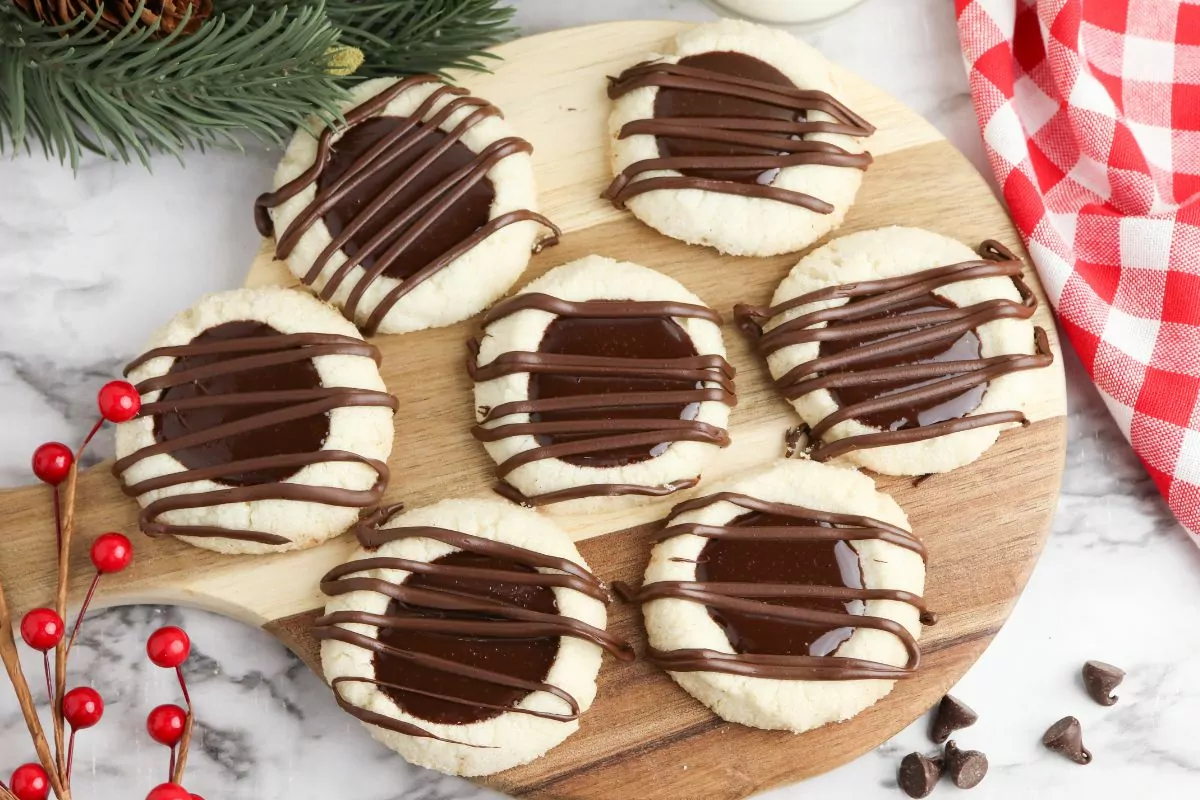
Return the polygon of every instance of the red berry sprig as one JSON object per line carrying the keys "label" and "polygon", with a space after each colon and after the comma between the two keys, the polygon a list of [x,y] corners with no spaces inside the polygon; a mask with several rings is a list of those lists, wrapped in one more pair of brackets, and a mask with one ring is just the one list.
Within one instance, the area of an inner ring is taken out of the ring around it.
{"label": "red berry sprig", "polygon": [[104,710],[104,704],[101,695],[95,690],[90,687],[78,687],[67,692],[63,699],[63,709],[64,717],[70,726],[77,730],[84,730],[95,726],[101,720]]}
{"label": "red berry sprig", "polygon": [[100,413],[105,420],[116,423],[126,422],[134,418],[140,410],[141,403],[140,396],[137,390],[131,383],[121,380],[115,380],[106,384],[100,389],[97,400]]}
{"label": "red berry sprig", "polygon": [[130,565],[133,555],[133,549],[130,540],[122,534],[114,532],[109,532],[102,535],[95,540],[91,549],[90,558],[98,573],[105,574],[111,574],[120,572]]}
{"label": "red berry sprig", "polygon": [[129,566],[133,557],[133,546],[129,539],[121,533],[110,532],[101,535],[94,542],[90,552],[90,557],[96,571],[72,630],[71,636],[67,644],[67,654],[69,654],[77,638],[83,620],[90,606],[103,575],[119,573]]}
{"label": "red berry sprig", "polygon": [[10,791],[20,800],[46,800],[50,794],[51,784],[47,772],[38,764],[30,763],[18,767],[13,773],[10,780]]}
{"label": "red berry sprig", "polygon": [[80,448],[80,454],[89,443],[105,422],[122,423],[132,419],[140,412],[141,402],[140,395],[135,387],[127,381],[113,380],[102,386],[97,395],[97,403],[101,418],[94,425],[85,438]]}
{"label": "red berry sprig", "polygon": [[[170,748],[170,759],[169,770],[172,783],[163,786],[177,785],[182,779],[186,766],[193,722],[193,709],[182,666],[190,656],[191,642],[186,632],[176,626],[167,626],[156,631],[148,638],[146,649],[149,660],[160,668],[174,669],[187,707],[186,711],[177,705],[162,705],[153,709],[147,719],[147,729],[152,739]],[[180,796],[191,800],[191,795],[186,793]]]}
{"label": "red berry sprig", "polygon": [[150,661],[160,668],[171,669],[177,669],[185,662],[190,654],[190,639],[183,629],[172,626],[168,626],[159,629],[152,634],[147,643],[147,653]]}
{"label": "red berry sprig", "polygon": [[74,454],[66,445],[59,442],[48,442],[39,446],[35,451],[32,458],[32,471],[39,480],[53,486],[61,484],[67,477],[75,461]]}
{"label": "red berry sprig", "polygon": [[44,653],[56,647],[62,639],[65,632],[63,619],[53,610],[48,608],[37,608],[27,613],[21,621],[20,632],[23,640],[30,648]]}
{"label": "red berry sprig", "polygon": [[190,800],[194,796],[181,786],[175,783],[164,783],[154,788],[147,796],[146,800]]}
{"label": "red berry sprig", "polygon": [[101,694],[89,687],[79,687],[66,692],[62,699],[62,716],[71,728],[68,746],[66,766],[66,776],[68,783],[72,772],[75,742],[75,738],[78,731],[91,728],[98,724],[103,716],[104,704]]}
{"label": "red berry sprig", "polygon": [[[57,798],[70,796],[70,776],[76,732],[95,726],[103,717],[104,701],[96,690],[84,686],[66,692],[66,663],[102,575],[119,573],[130,565],[134,549],[126,536],[109,532],[97,538],[91,548],[91,559],[96,573],[68,638],[64,621],[70,583],[71,544],[75,526],[75,497],[78,466],[85,449],[105,422],[123,423],[132,419],[140,412],[141,400],[136,388],[124,380],[106,383],[96,395],[100,416],[76,451],[57,441],[38,446],[30,462],[34,475],[52,489],[58,558],[58,576],[54,607],[34,609],[21,619],[20,635],[28,646],[43,653],[47,691],[53,718],[53,753],[25,677],[11,632],[13,622],[0,580],[0,638],[0,659],[11,678],[39,762],[23,765],[14,772],[8,787],[0,780],[0,796],[20,800],[45,800],[52,792]],[[65,727],[72,729],[69,744],[65,741]],[[54,652],[54,673],[50,665],[50,651]]]}
{"label": "red berry sprig", "polygon": [[187,712],[176,704],[164,704],[153,709],[147,717],[147,731],[152,739],[162,745],[173,748],[178,745],[185,731]]}

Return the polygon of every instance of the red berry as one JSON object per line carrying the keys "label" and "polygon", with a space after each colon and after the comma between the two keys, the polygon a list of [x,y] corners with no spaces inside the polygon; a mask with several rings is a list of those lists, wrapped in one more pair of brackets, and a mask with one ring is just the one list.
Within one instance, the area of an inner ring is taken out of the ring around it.
{"label": "red berry", "polygon": [[125,381],[117,380],[105,384],[98,393],[98,404],[101,415],[108,421],[118,423],[125,422],[133,418],[139,411],[141,404],[140,396],[133,385]]}
{"label": "red berry", "polygon": [[56,486],[62,483],[67,477],[74,462],[74,454],[66,445],[58,442],[48,442],[39,446],[35,451],[32,458],[32,470],[37,478],[45,483]]}
{"label": "red berry", "polygon": [[94,726],[101,720],[104,710],[104,704],[100,694],[90,687],[79,687],[69,691],[63,696],[62,705],[63,716],[71,727],[76,730],[88,729]]}
{"label": "red berry", "polygon": [[29,647],[39,651],[45,652],[57,646],[64,636],[64,624],[62,619],[54,610],[46,608],[38,608],[27,613],[22,620],[20,630],[22,638]]}
{"label": "red berry", "polygon": [[30,763],[18,767],[12,775],[10,782],[11,792],[20,800],[47,800],[51,787],[48,775],[44,769],[38,764]]}
{"label": "red berry", "polygon": [[156,665],[163,668],[177,668],[186,661],[190,653],[190,640],[186,632],[177,627],[169,626],[160,629],[153,633],[147,643],[147,653],[151,661]]}
{"label": "red berry", "polygon": [[201,796],[193,793],[192,795],[191,793],[191,800],[203,800],[205,799]]}
{"label": "red berry", "polygon": [[153,740],[165,746],[172,747],[178,744],[182,737],[186,724],[187,715],[183,708],[172,704],[165,704],[154,708],[147,717],[147,731]]}
{"label": "red berry", "polygon": [[125,569],[131,562],[133,555],[133,549],[130,540],[120,533],[112,532],[103,534],[95,540],[91,549],[91,559],[93,564],[100,573],[116,573]]}
{"label": "red berry", "polygon": [[147,796],[146,800],[191,800],[192,795],[179,785],[174,783],[164,783],[154,788]]}

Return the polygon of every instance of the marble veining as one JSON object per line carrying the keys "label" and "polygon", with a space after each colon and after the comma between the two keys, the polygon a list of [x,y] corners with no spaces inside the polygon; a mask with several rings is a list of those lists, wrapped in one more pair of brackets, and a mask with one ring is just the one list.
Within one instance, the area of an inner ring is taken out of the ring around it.
{"label": "marble veining", "polygon": [[[954,691],[981,713],[980,723],[957,736],[960,744],[988,753],[992,773],[970,796],[972,800],[1079,797],[1120,800],[1134,796],[1168,800],[1200,794],[1200,749],[1195,736],[1200,700],[1200,551],[1188,542],[1115,427],[1078,363],[1068,354],[1070,425],[1067,471],[1051,540],[1022,600],[991,648]],[[245,153],[191,154],[187,169],[168,158],[155,159],[153,176],[136,167],[88,160],[77,175],[34,156],[0,163],[0,486],[29,483],[28,456],[39,442],[52,439],[76,442],[93,419],[93,389],[138,350],[151,331],[204,292],[236,286],[258,241],[248,213],[253,197],[267,185],[278,153],[255,147]],[[266,634],[199,611],[131,606],[92,615],[73,658],[73,676],[102,688],[109,707],[102,727],[79,738],[75,785],[80,800],[131,800],[166,778],[167,753],[141,732],[146,713],[158,703],[179,701],[172,674],[151,667],[142,656],[147,635],[162,624],[183,624],[197,643],[187,671],[200,714],[187,785],[210,800],[354,797],[358,800],[480,800],[499,796],[461,781],[411,767],[375,743],[356,722],[339,711],[320,681]],[[799,35],[925,115],[986,172],[950,11],[942,0],[871,0],[825,25],[797,29]],[[895,767],[913,749],[929,750],[923,719],[871,754],[816,780],[761,795],[772,800],[837,797],[873,800],[896,799]],[[708,20],[713,9],[698,0],[610,0],[604,3],[518,0],[518,23],[527,33],[619,18]],[[1095,761],[1084,769],[1045,752],[1038,743],[1045,726],[1067,713],[1079,716]],[[1129,670],[1116,707],[1097,707],[1083,692],[1077,669],[1088,657],[1110,661]],[[0,771],[6,771],[32,754],[15,701],[0,687]],[[662,764],[664,780],[687,763]],[[41,665],[29,657],[26,668],[36,676]],[[94,456],[103,457],[111,446],[104,440]],[[935,797],[957,792],[946,783]]]}

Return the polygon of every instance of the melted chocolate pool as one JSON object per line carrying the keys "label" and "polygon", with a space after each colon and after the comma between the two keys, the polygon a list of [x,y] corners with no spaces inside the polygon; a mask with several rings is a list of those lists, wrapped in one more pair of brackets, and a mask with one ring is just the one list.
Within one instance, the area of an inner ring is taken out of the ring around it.
{"label": "melted chocolate pool", "polygon": [[[406,659],[382,653],[374,656],[376,680],[418,691],[381,687],[403,710],[428,722],[447,724],[467,724],[494,718],[521,701],[529,692],[452,674]],[[527,639],[478,638],[421,631],[400,631],[386,628],[379,630],[379,642],[412,653],[429,655],[532,682],[543,682],[559,651],[558,637]],[[456,578],[443,575],[412,573],[404,585],[473,597],[497,599],[507,604],[546,613],[557,613],[557,603],[552,588]],[[511,561],[461,550],[431,561],[435,565],[469,567],[531,573],[537,570]],[[387,615],[433,618],[489,618],[479,614],[425,609],[392,601],[387,611]],[[467,702],[454,702],[425,695],[418,692],[455,698]],[[485,708],[480,702],[500,708]]]}
{"label": "melted chocolate pool", "polygon": [[[767,583],[863,588],[858,555],[846,541],[804,541],[728,539],[710,539],[701,551],[696,570],[696,580],[706,582],[739,582],[761,584]],[[733,648],[739,653],[808,656],[830,656],[853,632],[853,628],[822,626],[710,608],[710,614],[726,633]],[[825,611],[861,614],[865,608],[860,600],[847,601],[814,598],[792,598],[766,601],[775,604]],[[728,525],[740,527],[758,527],[831,526],[811,520],[753,512],[736,518]]]}
{"label": "melted chocolate pool", "polygon": [[[697,354],[689,336],[675,321],[665,317],[602,318],[559,316],[548,326],[539,348],[539,352],[623,358],[660,359],[689,357]],[[693,381],[624,376],[580,377],[567,374],[531,374],[529,390],[530,399],[640,392],[664,392],[692,390],[704,386]],[[532,415],[534,421],[629,419],[694,419],[700,410],[697,403],[685,404],[650,404],[572,411],[543,412]],[[670,442],[655,445],[630,447],[564,457],[563,461],[582,466],[611,467],[644,461],[662,454]],[[582,438],[594,438],[591,434],[556,434],[538,436],[542,446]]]}
{"label": "melted chocolate pool", "polygon": [[[409,277],[463,241],[488,222],[494,190],[490,181],[484,178],[473,185],[427,228],[382,273],[397,280]],[[338,236],[365,207],[380,197],[419,159],[447,139],[445,132],[434,129],[400,152],[394,144],[366,170],[364,179],[344,197],[325,210],[324,221],[332,236]],[[471,164],[478,156],[461,142],[457,142],[418,173],[399,183],[399,190],[352,235],[343,249],[350,257],[436,185],[456,171]],[[332,157],[317,179],[318,195],[351,168],[355,161],[381,140],[408,122],[407,118],[387,116],[369,119],[350,128],[332,147]],[[382,254],[430,209],[426,207],[414,220],[386,238],[382,247],[372,248],[375,254]],[[362,264],[368,268],[376,261],[372,254]],[[397,152],[397,156],[378,167],[384,157]]]}
{"label": "melted chocolate pool", "polygon": [[[965,416],[978,407],[989,384],[985,383],[967,389],[957,395],[902,405],[865,414],[858,418],[861,423],[892,431],[928,425]],[[855,363],[853,371],[892,366],[977,359],[981,358],[981,343],[975,330],[970,330],[926,344]],[[934,382],[937,378],[919,382],[901,381],[871,383],[830,389],[830,393],[839,406],[844,407]],[[931,293],[876,314],[852,321],[857,322],[955,308],[955,303]],[[827,356],[916,330],[915,328],[883,336],[821,341],[819,356]],[[836,328],[839,324],[835,322],[829,326]]]}
{"label": "melted chocolate pool", "polygon": [[[789,121],[803,121],[806,117],[805,111],[795,111],[748,98],[718,93],[681,89],[660,88],[655,99],[654,115],[656,119],[699,117],[735,117]],[[751,56],[737,52],[715,51],[684,57],[677,64],[734,76],[794,88],[794,84],[781,72],[772,66]],[[717,157],[776,154],[780,151],[756,147],[672,136],[658,136],[657,140],[659,152],[662,157],[697,156]],[[751,183],[769,184],[779,172],[778,167],[765,170],[708,168],[679,170],[687,176]],[[775,134],[783,139],[793,138],[788,134]]]}
{"label": "melted chocolate pool", "polygon": [[[175,451],[171,454],[191,471],[244,459],[313,452],[321,449],[329,432],[329,414],[317,414],[286,422],[265,426]],[[167,403],[199,397],[232,395],[242,393],[314,389],[323,386],[311,358],[277,365],[220,374],[171,387],[163,391],[158,402]],[[155,416],[153,432],[157,442],[167,442],[189,434],[288,407],[291,403],[227,405],[161,413]],[[237,321],[224,323],[205,330],[191,341],[196,345],[245,338],[282,335],[269,325],[255,321]],[[223,475],[218,481],[231,486],[247,486],[282,481],[296,472],[298,467],[279,467]],[[251,355],[244,352],[216,355],[195,355],[176,358],[168,375]]]}

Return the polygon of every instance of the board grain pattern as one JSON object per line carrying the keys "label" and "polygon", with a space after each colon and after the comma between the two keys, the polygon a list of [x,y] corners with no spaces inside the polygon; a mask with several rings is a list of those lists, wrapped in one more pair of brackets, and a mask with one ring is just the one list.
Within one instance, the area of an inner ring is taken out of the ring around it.
{"label": "board grain pattern", "polygon": [[[890,696],[852,720],[797,736],[725,724],[645,663],[621,664],[607,658],[596,705],[583,717],[580,731],[543,759],[483,781],[496,789],[527,798],[733,799],[825,772],[877,746],[928,708],[973,664],[1005,620],[1040,553],[1057,500],[1065,451],[1065,395],[1060,360],[1044,373],[1030,415],[1033,425],[1004,432],[997,445],[976,463],[913,487],[909,479],[881,478],[878,485],[895,495],[930,548],[927,601],[941,618],[923,637],[924,664],[917,678],[900,682]],[[704,485],[776,458],[794,416],[729,320],[734,302],[764,303],[798,257],[733,258],[664,238],[598,199],[608,179],[605,77],[664,47],[685,24],[670,22],[607,23],[530,37],[496,48],[504,60],[492,75],[463,75],[465,85],[500,106],[520,133],[533,142],[543,210],[567,231],[562,243],[535,257],[526,279],[590,252],[635,261],[671,274],[724,314],[730,361],[738,368],[739,405],[730,419],[734,444],[706,471]],[[841,72],[845,102],[880,128],[868,145],[876,158],[841,233],[891,224],[922,226],[974,244],[990,236],[1023,253],[1006,212],[972,166],[921,117],[855,76]],[[269,630],[312,665],[317,652],[308,625],[322,602],[317,579],[349,554],[354,544],[345,537],[308,552],[262,557],[225,557],[168,540],[139,539],[134,567],[106,585],[101,604],[163,602],[203,607]],[[401,400],[389,498],[416,506],[447,497],[488,496],[493,465],[467,431],[474,420],[463,346],[473,322],[449,328],[375,339],[385,354],[383,378]],[[54,587],[53,530],[48,488],[30,487],[0,493],[6,519],[0,539],[0,566],[15,609],[47,603]],[[637,581],[646,561],[652,525],[678,497],[627,512],[560,518],[597,574],[607,580]],[[105,463],[81,475],[74,590],[77,598],[88,578],[87,541],[105,530],[136,530],[137,507],[122,495]],[[616,605],[611,612],[611,627],[644,648],[638,613]],[[287,271],[260,253],[247,284],[291,283]],[[1036,322],[1046,328],[1058,354],[1057,332],[1033,270],[1026,276],[1043,301]]]}

